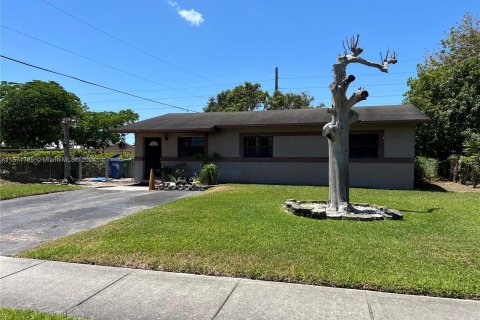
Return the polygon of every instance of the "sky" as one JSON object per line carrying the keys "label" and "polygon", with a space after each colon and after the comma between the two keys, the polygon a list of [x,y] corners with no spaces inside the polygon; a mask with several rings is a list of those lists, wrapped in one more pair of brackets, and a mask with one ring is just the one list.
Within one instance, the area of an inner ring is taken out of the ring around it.
{"label": "sky", "polygon": [[460,21],[465,11],[480,16],[480,0],[410,1],[342,1],[317,1],[305,0],[287,1],[245,0],[241,1],[225,0],[141,0],[131,1],[97,0],[1,0],[1,54],[15,59],[158,102],[147,101],[26,66],[0,58],[0,80],[22,83],[33,80],[54,81],[75,94],[93,111],[115,111],[130,108],[139,113],[141,120],[169,113],[201,111],[210,97],[248,81],[261,84],[263,90],[274,91],[275,66],[279,68],[279,89],[284,92],[306,92],[315,98],[314,104],[325,103],[328,107],[331,99],[328,87],[332,78],[331,71],[338,55],[343,53],[342,41],[345,37],[360,34],[360,45],[364,50],[361,57],[377,62],[381,59],[379,53],[394,50],[398,53],[398,64],[389,66],[389,74],[360,65],[349,65],[347,72],[357,76],[352,88],[365,87],[369,92],[369,98],[356,106],[401,104],[409,77],[415,77],[417,64],[422,63],[426,53],[437,50],[448,29]]}

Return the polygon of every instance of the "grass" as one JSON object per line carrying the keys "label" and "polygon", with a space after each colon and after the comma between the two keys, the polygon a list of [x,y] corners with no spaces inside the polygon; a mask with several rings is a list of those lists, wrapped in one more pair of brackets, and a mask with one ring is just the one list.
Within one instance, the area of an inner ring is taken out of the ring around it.
{"label": "grass", "polygon": [[29,310],[22,310],[7,308],[0,308],[0,319],[3,320],[67,320],[80,319],[78,318],[73,318],[62,315],[53,315],[48,313],[40,312]]}
{"label": "grass", "polygon": [[351,189],[351,201],[382,205],[401,210],[406,218],[402,221],[378,221],[372,222],[316,220],[299,217],[285,212],[282,208],[283,201],[289,198],[302,199],[327,199],[327,187],[268,186],[264,185],[222,185],[199,196],[180,200],[141,212],[103,226],[50,242],[19,255],[24,257],[126,267],[261,279],[416,294],[480,299],[480,196],[476,193],[466,193],[361,189]]}
{"label": "grass", "polygon": [[77,186],[62,185],[40,184],[25,184],[9,182],[2,180],[0,184],[0,200],[5,200],[15,198],[48,193],[67,191],[76,190],[82,188]]}

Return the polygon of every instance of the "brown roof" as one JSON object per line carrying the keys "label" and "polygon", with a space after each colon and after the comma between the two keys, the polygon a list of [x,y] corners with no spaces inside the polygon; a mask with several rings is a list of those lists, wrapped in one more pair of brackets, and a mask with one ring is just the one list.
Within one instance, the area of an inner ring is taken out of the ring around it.
{"label": "brown roof", "polygon": [[[229,127],[286,126],[309,125],[322,125],[330,121],[331,117],[326,108],[314,108],[310,109],[281,110],[267,111],[241,112],[219,112],[197,113],[168,114],[127,125],[113,130],[116,132],[128,133],[143,132],[202,132],[215,131],[219,129]],[[423,113],[413,105],[393,105],[391,106],[357,107],[353,109],[359,113],[359,122],[364,123],[420,123],[429,122],[430,118]]]}

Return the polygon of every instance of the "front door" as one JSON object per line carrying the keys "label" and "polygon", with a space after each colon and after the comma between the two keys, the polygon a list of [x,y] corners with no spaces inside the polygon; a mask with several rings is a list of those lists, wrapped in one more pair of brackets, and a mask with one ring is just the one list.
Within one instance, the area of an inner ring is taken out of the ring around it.
{"label": "front door", "polygon": [[161,138],[159,137],[157,138],[145,138],[144,142],[145,147],[144,168],[144,178],[149,179],[151,169],[154,169],[154,174],[157,175],[156,170],[161,168],[161,164],[160,160],[161,156]]}

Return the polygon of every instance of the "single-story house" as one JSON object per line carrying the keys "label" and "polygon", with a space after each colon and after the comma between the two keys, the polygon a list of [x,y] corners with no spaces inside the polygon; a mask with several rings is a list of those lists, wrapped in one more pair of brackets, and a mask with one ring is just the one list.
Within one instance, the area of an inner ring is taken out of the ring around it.
{"label": "single-story house", "polygon": [[104,152],[123,152],[134,153],[135,151],[135,147],[125,142],[118,142],[120,143],[112,144],[109,147],[105,148]]}
{"label": "single-story house", "polygon": [[[159,169],[162,165],[172,167],[182,163],[187,163],[187,174],[192,175],[199,172],[201,164],[198,154],[209,155],[216,154],[217,158],[214,162],[218,165],[220,172],[220,182],[307,185],[328,185],[328,143],[326,138],[322,136],[322,127],[332,119],[326,108],[245,112],[224,112],[168,114],[134,123],[115,129],[116,132],[135,134],[135,182],[144,182],[148,180],[150,169]],[[395,105],[390,106],[358,107],[354,108],[359,114],[359,121],[352,124],[350,139],[350,186],[399,189],[412,189],[414,184],[414,152],[415,126],[431,120],[413,105]]]}

